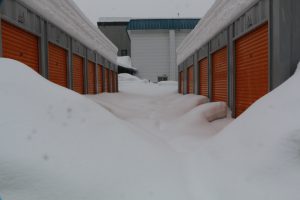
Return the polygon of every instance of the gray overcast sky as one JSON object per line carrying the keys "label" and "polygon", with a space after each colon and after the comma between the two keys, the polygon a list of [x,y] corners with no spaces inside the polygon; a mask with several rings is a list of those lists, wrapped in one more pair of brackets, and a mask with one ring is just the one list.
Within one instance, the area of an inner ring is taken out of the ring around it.
{"label": "gray overcast sky", "polygon": [[148,18],[168,18],[177,17],[178,13],[180,13],[180,17],[202,17],[210,7],[213,4],[214,0],[74,0],[86,15],[91,19],[93,23],[97,22],[99,17],[125,17]]}

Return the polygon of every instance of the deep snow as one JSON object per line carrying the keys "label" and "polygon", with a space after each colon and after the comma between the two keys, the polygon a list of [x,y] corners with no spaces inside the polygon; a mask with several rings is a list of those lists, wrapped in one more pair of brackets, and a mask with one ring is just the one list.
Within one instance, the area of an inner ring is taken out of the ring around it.
{"label": "deep snow", "polygon": [[120,75],[120,94],[104,94],[85,97],[51,83],[41,77],[29,68],[8,59],[0,59],[0,137],[0,196],[5,200],[36,200],[59,199],[86,200],[103,199],[108,200],[127,199],[133,200],[146,199],[161,200],[172,199],[197,200],[201,199],[212,200],[252,199],[263,200],[300,200],[300,106],[300,94],[297,89],[300,82],[300,70],[284,84],[274,91],[262,98],[240,117],[228,125],[233,120],[229,118],[214,120],[225,116],[228,111],[224,103],[208,103],[208,98],[192,95],[184,96],[177,94],[177,82],[164,82],[156,85],[125,74]]}
{"label": "deep snow", "polygon": [[185,180],[176,153],[155,137],[130,127],[103,108],[82,96],[49,82],[24,65],[8,59],[0,59],[0,108],[1,112],[0,119],[0,184],[0,196],[5,200],[63,200],[70,199],[74,200],[117,199],[185,199],[188,195]]}

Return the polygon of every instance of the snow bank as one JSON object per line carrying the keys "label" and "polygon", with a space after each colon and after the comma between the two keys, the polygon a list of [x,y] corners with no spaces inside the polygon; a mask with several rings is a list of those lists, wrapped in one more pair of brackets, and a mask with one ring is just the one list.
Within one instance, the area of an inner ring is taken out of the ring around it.
{"label": "snow bank", "polygon": [[126,68],[131,69],[136,71],[137,69],[133,67],[131,59],[132,58],[128,56],[124,56],[122,57],[118,57],[117,60],[118,65],[123,67]]}
{"label": "snow bank", "polygon": [[107,59],[116,64],[117,60],[117,53],[118,49],[91,21],[87,18],[73,1],[74,0],[63,0],[65,1],[57,0],[38,0],[40,1],[32,0],[20,0],[20,1],[43,17],[45,18],[72,36],[91,49],[95,50]]}
{"label": "snow bank", "polygon": [[180,64],[197,50],[209,41],[213,37],[222,30],[240,14],[257,0],[217,0],[194,29],[188,35],[179,46],[177,49],[177,63]]}
{"label": "snow bank", "polygon": [[164,83],[158,84],[153,83],[148,80],[144,79],[144,80],[138,78],[138,77],[130,75],[131,74],[119,74],[119,91],[122,92],[124,91],[128,94],[135,94],[149,96],[157,96],[172,94],[176,94],[178,90],[178,84],[176,84],[169,82],[165,84]]}
{"label": "snow bank", "polygon": [[7,59],[0,59],[0,111],[0,196],[5,200],[64,200],[68,199],[77,200],[87,200],[104,199],[108,200],[125,199],[131,200],[136,199],[155,199],[159,200],[174,199],[182,200],[188,198],[185,180],[176,154],[163,143],[156,138],[130,127],[97,104],[74,92],[49,82],[29,68],[15,61]]}
{"label": "snow bank", "polygon": [[157,83],[159,84],[157,85],[162,86],[167,86],[165,85],[170,86],[177,86],[178,88],[178,82],[176,81],[162,81]]}
{"label": "snow bank", "polygon": [[[250,200],[257,199],[264,200],[266,199],[279,200],[287,199],[292,200],[296,200],[300,199],[299,187],[300,183],[300,108],[299,104],[300,100],[300,93],[299,91],[300,79],[299,63],[298,70],[292,78],[275,90],[261,99],[252,106],[240,117],[225,129],[213,138],[201,145],[186,161],[189,166],[187,170],[190,174],[190,177],[194,199],[237,199]],[[195,175],[196,169],[199,173]]]}

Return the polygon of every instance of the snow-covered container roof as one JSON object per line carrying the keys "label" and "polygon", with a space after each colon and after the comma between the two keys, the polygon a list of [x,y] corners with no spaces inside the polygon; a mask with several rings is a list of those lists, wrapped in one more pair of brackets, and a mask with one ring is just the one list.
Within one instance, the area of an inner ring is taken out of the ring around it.
{"label": "snow-covered container roof", "polygon": [[177,51],[177,64],[181,64],[185,60],[201,47],[204,45],[218,33],[228,26],[232,21],[245,11],[258,0],[216,0],[212,7],[208,11],[202,19],[197,25],[194,30],[191,31],[188,35],[178,47],[176,51]]}
{"label": "snow-covered container roof", "polygon": [[132,64],[131,57],[127,56],[121,56],[123,57],[118,57],[117,60],[118,65],[122,67],[136,71],[138,70],[132,66]]}
{"label": "snow-covered container roof", "polygon": [[128,17],[101,17],[100,19],[99,17],[99,22],[104,22],[102,23],[109,22],[128,22],[132,19]]}
{"label": "snow-covered container roof", "polygon": [[117,54],[118,50],[116,46],[89,20],[83,13],[73,0],[23,0],[19,0],[24,4],[30,8],[38,14],[58,27],[73,37],[87,47],[91,49],[96,51],[111,62],[116,64],[117,60]]}

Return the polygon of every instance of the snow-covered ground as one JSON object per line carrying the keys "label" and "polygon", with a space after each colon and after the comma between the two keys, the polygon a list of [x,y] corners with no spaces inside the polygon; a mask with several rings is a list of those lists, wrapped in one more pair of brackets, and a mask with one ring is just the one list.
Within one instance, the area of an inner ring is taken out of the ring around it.
{"label": "snow-covered ground", "polygon": [[114,200],[122,199],[135,200],[145,199],[162,200],[233,200],[237,199],[276,200],[300,200],[300,92],[297,93],[300,82],[300,70],[282,86],[260,100],[238,119],[232,122],[231,118],[224,118],[228,112],[224,103],[208,103],[208,98],[192,95],[184,96],[177,94],[177,82],[164,82],[156,85],[125,74],[120,75],[120,94],[105,94],[85,97],[49,82],[24,65],[7,59],[0,59],[0,137],[0,195],[3,200],[67,200],[93,200],[97,199]]}

